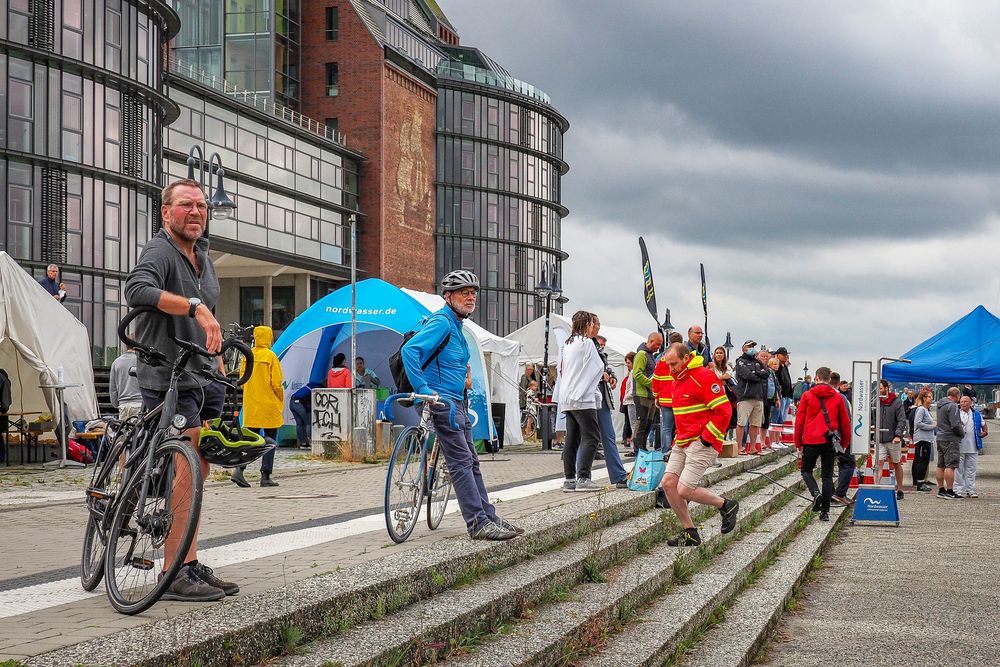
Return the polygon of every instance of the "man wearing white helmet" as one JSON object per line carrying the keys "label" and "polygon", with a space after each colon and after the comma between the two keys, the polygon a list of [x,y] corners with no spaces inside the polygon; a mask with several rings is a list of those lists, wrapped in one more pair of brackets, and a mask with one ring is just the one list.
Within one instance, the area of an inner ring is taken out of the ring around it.
{"label": "man wearing white helmet", "polygon": [[446,274],[439,285],[447,306],[434,313],[403,347],[401,356],[408,377],[416,393],[438,395],[451,401],[455,407],[454,419],[459,429],[454,429],[449,419],[449,408],[443,404],[432,405],[431,411],[434,428],[451,477],[457,500],[472,539],[499,540],[511,539],[524,531],[497,516],[494,508],[489,501],[472,435],[472,427],[467,412],[467,393],[471,385],[470,351],[463,333],[463,323],[475,310],[480,284],[477,276],[468,270],[457,270]]}

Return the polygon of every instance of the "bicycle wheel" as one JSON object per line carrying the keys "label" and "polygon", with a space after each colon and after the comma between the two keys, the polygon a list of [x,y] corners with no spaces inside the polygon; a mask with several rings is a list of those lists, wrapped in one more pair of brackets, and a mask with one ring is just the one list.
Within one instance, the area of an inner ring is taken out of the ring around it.
{"label": "bicycle wheel", "polygon": [[91,591],[99,584],[104,574],[104,561],[107,531],[123,478],[126,449],[134,432],[133,428],[123,427],[115,437],[105,457],[99,460],[94,471],[91,482],[86,491],[86,501],[88,512],[87,524],[84,535],[81,562],[81,583],[84,590]]}
{"label": "bicycle wheel", "polygon": [[427,501],[427,523],[430,530],[435,530],[439,525],[445,513],[452,487],[452,483],[446,463],[439,448],[435,447],[431,464],[429,470],[429,490]]}
{"label": "bicycle wheel", "polygon": [[536,425],[534,416],[529,413],[523,413],[521,422],[522,434],[524,438],[534,437],[536,431]]}
{"label": "bicycle wheel", "polygon": [[[183,563],[184,557],[193,539],[200,515],[203,483],[200,460],[193,447],[179,440],[170,440],[158,445],[149,475],[138,474],[126,483],[109,529],[105,565],[106,590],[112,605],[119,613],[130,614],[141,613],[155,603],[170,584]],[[144,503],[139,507],[141,490],[148,479],[148,492]],[[168,548],[172,559],[166,563]]]}
{"label": "bicycle wheel", "polygon": [[409,426],[397,439],[389,463],[386,480],[384,508],[387,531],[394,543],[401,543],[407,539],[413,530],[418,520],[424,489],[424,471],[426,467],[426,456],[423,445],[421,428]]}

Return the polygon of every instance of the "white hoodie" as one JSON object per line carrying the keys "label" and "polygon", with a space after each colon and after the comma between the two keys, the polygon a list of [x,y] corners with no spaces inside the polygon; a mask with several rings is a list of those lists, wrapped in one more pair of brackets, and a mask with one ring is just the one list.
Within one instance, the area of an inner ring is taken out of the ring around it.
{"label": "white hoodie", "polygon": [[559,411],[597,409],[602,405],[598,384],[604,372],[604,366],[592,339],[578,336],[565,344],[561,352],[559,367]]}

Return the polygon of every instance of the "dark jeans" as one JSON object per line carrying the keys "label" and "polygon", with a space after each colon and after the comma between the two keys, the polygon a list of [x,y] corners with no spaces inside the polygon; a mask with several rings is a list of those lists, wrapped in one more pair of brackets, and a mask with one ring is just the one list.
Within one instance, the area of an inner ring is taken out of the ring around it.
{"label": "dark jeans", "polygon": [[309,437],[311,424],[311,419],[310,410],[300,400],[290,400],[289,407],[292,413],[296,423],[296,434],[299,445],[307,445],[311,444],[311,438]]}
{"label": "dark jeans", "polygon": [[931,452],[931,443],[928,441],[918,441],[915,446],[914,460],[911,468],[914,486],[926,481],[928,467],[929,467]]}
{"label": "dark jeans", "polygon": [[[601,441],[603,445],[610,482],[617,483],[626,480],[628,475],[623,465],[617,445],[612,416],[610,408],[601,408],[597,412]],[[585,451],[581,449],[578,453],[578,457]]]}
{"label": "dark jeans", "polygon": [[[276,448],[273,448],[261,458],[261,474],[269,476],[273,471],[273,465]],[[276,442],[277,428],[259,429],[251,427],[247,427],[254,431],[257,431],[266,438],[270,438]],[[246,469],[246,466],[239,466],[241,471]]]}
{"label": "dark jeans", "polygon": [[[639,449],[646,447],[651,432],[653,432],[653,428],[658,411],[655,398],[637,397],[635,399],[636,410],[638,422],[638,428],[633,438],[633,450],[637,454]],[[654,436],[658,442],[660,436],[657,432]]]}
{"label": "dark jeans", "polygon": [[846,452],[836,454],[838,466],[838,481],[835,495],[845,497],[849,490],[851,478],[855,476],[856,472],[856,459],[850,454]]}
{"label": "dark jeans", "polygon": [[623,426],[622,435],[622,442],[626,444],[633,435],[631,425],[631,421],[629,418],[628,411],[626,410],[621,413],[624,414]]}
{"label": "dark jeans", "polygon": [[566,410],[566,440],[563,452],[564,479],[590,479],[592,466],[596,452],[600,431],[598,418],[596,409],[585,409],[581,410]]}
{"label": "dark jeans", "polygon": [[483,523],[488,521],[497,522],[497,516],[493,505],[489,503],[487,491],[480,470],[480,464],[472,437],[472,427],[467,414],[467,408],[464,403],[458,401],[455,405],[455,420],[458,430],[453,429],[449,419],[449,408],[443,405],[437,405],[431,408],[433,425],[441,451],[445,459],[458,503],[470,534],[474,534]]}
{"label": "dark jeans", "polygon": [[828,513],[830,508],[833,486],[832,482],[834,462],[836,454],[832,444],[825,443],[820,445],[813,445],[807,444],[803,446],[802,467],[801,474],[804,481],[814,498],[821,494],[813,473],[817,460],[821,458],[822,491],[821,512]]}

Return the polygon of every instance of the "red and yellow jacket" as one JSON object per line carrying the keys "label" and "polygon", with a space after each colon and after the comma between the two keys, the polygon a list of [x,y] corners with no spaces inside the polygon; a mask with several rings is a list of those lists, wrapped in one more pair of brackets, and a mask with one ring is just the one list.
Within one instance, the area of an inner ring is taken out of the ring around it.
{"label": "red and yellow jacket", "polygon": [[674,380],[669,367],[662,356],[655,367],[651,383],[652,391],[657,400],[658,406],[670,408],[673,404],[672,392]]}
{"label": "red and yellow jacket", "polygon": [[694,356],[683,371],[676,376],[673,382],[673,409],[675,424],[675,437],[674,446],[685,447],[701,438],[711,445],[717,452],[721,452],[723,441],[732,413],[732,406],[727,397],[721,382],[713,371],[704,367],[704,359],[700,356]]}

